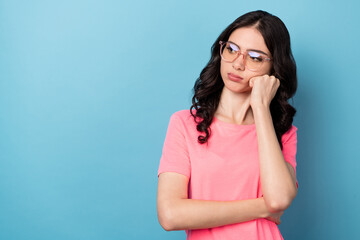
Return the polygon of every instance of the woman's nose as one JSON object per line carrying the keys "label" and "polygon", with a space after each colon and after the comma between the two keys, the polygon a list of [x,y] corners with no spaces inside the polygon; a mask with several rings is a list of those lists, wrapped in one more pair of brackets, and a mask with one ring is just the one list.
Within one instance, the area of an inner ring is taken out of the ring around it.
{"label": "woman's nose", "polygon": [[244,59],[245,54],[243,53],[238,53],[240,54],[235,60],[233,63],[233,67],[236,69],[243,70],[245,69],[245,57]]}

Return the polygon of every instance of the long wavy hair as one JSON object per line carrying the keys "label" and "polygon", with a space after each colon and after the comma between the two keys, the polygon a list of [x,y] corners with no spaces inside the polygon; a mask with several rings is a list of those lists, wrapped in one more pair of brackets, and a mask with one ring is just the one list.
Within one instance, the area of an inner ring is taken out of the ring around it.
{"label": "long wavy hair", "polygon": [[273,63],[270,75],[275,75],[280,81],[280,85],[275,95],[270,104],[270,110],[275,130],[281,149],[284,149],[281,140],[282,135],[290,129],[292,124],[296,109],[288,103],[288,99],[294,96],[297,88],[297,83],[296,64],[291,50],[289,33],[284,23],[277,17],[265,11],[258,10],[244,14],[238,18],[223,31],[213,44],[211,48],[211,58],[205,67],[201,72],[194,85],[193,90],[192,106],[190,108],[190,112],[193,117],[197,125],[197,131],[206,135],[198,135],[198,143],[203,144],[209,140],[211,133],[210,126],[213,120],[215,112],[218,107],[222,90],[224,85],[220,72],[220,62],[221,62],[219,41],[227,41],[232,32],[237,29],[243,27],[254,27],[261,33],[270,52],[273,57]]}

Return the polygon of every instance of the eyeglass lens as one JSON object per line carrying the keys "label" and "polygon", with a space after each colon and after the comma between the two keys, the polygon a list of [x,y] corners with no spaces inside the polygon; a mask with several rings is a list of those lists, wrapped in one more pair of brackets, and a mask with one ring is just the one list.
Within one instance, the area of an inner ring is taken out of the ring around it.
{"label": "eyeglass lens", "polygon": [[[250,70],[255,70],[259,69],[264,61],[265,57],[261,54],[257,52],[253,51],[248,51],[244,53],[245,55],[245,61],[246,67]],[[229,62],[233,62],[238,56],[240,52],[240,48],[236,45],[230,42],[227,42],[222,44],[221,55],[224,60]]]}

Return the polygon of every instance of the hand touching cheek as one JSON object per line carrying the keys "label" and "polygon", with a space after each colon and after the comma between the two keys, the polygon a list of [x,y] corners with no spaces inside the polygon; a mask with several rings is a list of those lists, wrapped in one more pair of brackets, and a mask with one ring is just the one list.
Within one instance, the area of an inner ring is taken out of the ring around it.
{"label": "hand touching cheek", "polygon": [[280,85],[280,83],[279,79],[275,78],[275,76],[263,75],[262,76],[258,76],[254,77],[249,80],[249,85],[252,89],[250,101],[250,105],[254,108],[255,107],[260,107],[262,106],[269,107],[271,102],[275,95]]}

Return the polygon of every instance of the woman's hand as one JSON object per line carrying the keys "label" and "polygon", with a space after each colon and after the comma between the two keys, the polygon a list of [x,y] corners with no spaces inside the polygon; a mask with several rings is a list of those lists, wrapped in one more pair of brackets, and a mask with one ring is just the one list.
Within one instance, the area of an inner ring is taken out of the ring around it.
{"label": "woman's hand", "polygon": [[267,219],[277,224],[277,225],[281,224],[281,219],[279,218],[283,215],[284,211],[280,211],[280,212],[273,213],[269,213],[270,215],[271,216],[264,218]]}
{"label": "woman's hand", "polygon": [[252,89],[250,101],[250,104],[252,108],[256,107],[261,106],[269,107],[271,102],[275,95],[280,85],[280,83],[279,79],[275,78],[275,76],[264,75],[262,76],[258,76],[254,77],[249,80],[249,85]]}
{"label": "woman's hand", "polygon": [[273,222],[278,225],[281,224],[281,219],[280,219],[284,212],[284,211],[277,212],[275,213],[271,213],[268,209],[265,203],[265,201],[263,197],[258,198],[261,200],[264,208],[265,214],[263,218],[267,219],[268,220]]}

